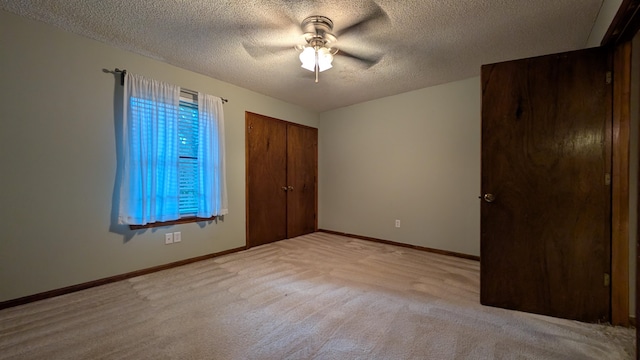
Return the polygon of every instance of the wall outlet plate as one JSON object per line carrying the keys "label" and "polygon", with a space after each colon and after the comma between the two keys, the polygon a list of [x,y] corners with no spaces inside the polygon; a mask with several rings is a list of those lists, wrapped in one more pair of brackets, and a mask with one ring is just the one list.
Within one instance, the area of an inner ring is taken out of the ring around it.
{"label": "wall outlet plate", "polygon": [[174,242],[174,238],[173,233],[166,233],[165,236],[165,244],[172,244]]}
{"label": "wall outlet plate", "polygon": [[174,243],[181,242],[181,232],[174,232],[173,235],[173,241]]}
{"label": "wall outlet plate", "polygon": [[401,224],[401,221],[399,220],[395,220],[395,226],[396,228],[400,228]]}

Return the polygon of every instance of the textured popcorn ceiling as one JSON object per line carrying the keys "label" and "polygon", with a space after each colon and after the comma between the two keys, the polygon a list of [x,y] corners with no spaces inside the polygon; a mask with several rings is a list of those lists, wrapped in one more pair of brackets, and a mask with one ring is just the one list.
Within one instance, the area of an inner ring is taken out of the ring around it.
{"label": "textured popcorn ceiling", "polygon": [[[69,31],[317,111],[323,111],[395,94],[479,75],[482,64],[584,48],[602,4],[602,0],[371,0],[243,0],[227,1],[205,0],[0,0],[1,9],[55,25]],[[309,15],[325,15],[333,20],[335,34],[381,10],[386,14],[338,36],[337,47],[356,55],[382,59],[370,68],[348,57],[335,57],[333,69],[320,73],[320,83],[313,83],[313,73],[301,68],[294,45],[303,43],[299,23]],[[117,66],[126,68],[127,64],[112,64]]]}

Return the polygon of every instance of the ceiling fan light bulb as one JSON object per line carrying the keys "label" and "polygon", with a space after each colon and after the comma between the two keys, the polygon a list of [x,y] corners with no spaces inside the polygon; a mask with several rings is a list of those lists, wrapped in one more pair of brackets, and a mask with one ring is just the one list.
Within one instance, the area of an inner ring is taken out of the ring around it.
{"label": "ceiling fan light bulb", "polygon": [[300,60],[302,64],[301,66],[305,69],[309,70],[310,71],[315,71],[315,63],[316,59],[315,54],[315,49],[311,47],[305,47],[303,51],[301,53],[299,57]]}

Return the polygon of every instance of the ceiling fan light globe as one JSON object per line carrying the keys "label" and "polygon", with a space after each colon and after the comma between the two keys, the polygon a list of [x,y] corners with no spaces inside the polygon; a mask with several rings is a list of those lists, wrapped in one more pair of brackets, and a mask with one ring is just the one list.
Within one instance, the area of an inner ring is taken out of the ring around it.
{"label": "ceiling fan light globe", "polygon": [[304,64],[304,63],[300,66],[305,69],[313,72],[314,70],[315,72],[315,64]]}
{"label": "ceiling fan light globe", "polygon": [[321,72],[329,69],[332,68],[332,64],[333,56],[328,48],[324,47],[318,50],[318,63],[319,71]]}
{"label": "ceiling fan light globe", "polygon": [[301,66],[305,69],[309,70],[310,71],[315,71],[315,51],[316,50],[311,47],[305,47],[303,51],[301,53],[299,57],[300,60],[302,64]]}
{"label": "ceiling fan light globe", "polygon": [[324,71],[332,68],[332,64],[330,63],[326,63],[322,65],[319,64],[319,72],[323,72]]}

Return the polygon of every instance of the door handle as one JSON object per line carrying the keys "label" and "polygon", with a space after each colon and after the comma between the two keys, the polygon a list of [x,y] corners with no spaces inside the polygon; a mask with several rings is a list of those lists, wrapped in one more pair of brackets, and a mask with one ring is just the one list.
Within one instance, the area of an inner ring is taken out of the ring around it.
{"label": "door handle", "polygon": [[288,190],[291,191],[295,190],[294,189],[294,187],[292,186],[288,186]]}
{"label": "door handle", "polygon": [[285,186],[280,187],[282,188],[282,190],[286,191],[289,189]]}
{"label": "door handle", "polygon": [[486,202],[490,203],[495,201],[495,197],[494,195],[490,193],[487,193],[482,196],[483,197],[478,197],[484,200]]}

